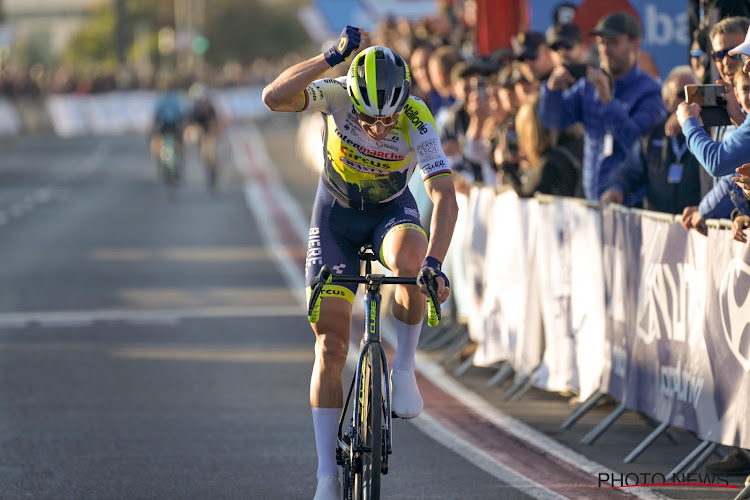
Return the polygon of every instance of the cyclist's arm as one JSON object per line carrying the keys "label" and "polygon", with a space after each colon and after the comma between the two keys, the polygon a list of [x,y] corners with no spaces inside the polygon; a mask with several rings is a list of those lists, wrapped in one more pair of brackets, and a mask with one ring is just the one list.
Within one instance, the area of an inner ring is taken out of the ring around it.
{"label": "cyclist's arm", "polygon": [[292,66],[283,72],[270,84],[264,88],[262,98],[265,105],[273,111],[299,112],[305,107],[307,98],[304,91],[307,86],[331,68],[322,54]]}
{"label": "cyclist's arm", "polygon": [[434,257],[440,261],[444,260],[450,244],[457,218],[458,208],[452,175],[444,175],[435,177],[426,181],[425,186],[428,194],[434,205],[430,226],[430,238],[426,255]]}

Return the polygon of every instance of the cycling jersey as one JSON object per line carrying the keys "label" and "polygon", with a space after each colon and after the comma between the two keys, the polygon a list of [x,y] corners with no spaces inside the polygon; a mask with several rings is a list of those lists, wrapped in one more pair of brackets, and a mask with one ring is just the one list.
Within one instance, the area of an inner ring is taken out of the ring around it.
{"label": "cycling jersey", "polygon": [[326,188],[343,206],[365,210],[396,199],[405,191],[417,164],[419,164],[424,181],[450,174],[448,161],[441,147],[433,116],[423,101],[413,95],[408,99],[395,126],[383,140],[372,139],[359,124],[356,111],[347,92],[346,79],[342,77],[338,79],[323,79],[312,82],[304,91],[306,100],[302,110],[319,110],[324,116],[323,140],[325,152],[322,179]]}

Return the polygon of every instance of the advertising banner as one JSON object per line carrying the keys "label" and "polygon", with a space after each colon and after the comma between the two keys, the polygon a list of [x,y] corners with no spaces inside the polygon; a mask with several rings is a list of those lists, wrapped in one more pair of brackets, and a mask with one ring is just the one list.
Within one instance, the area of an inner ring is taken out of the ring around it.
{"label": "advertising banner", "polygon": [[604,366],[599,392],[607,393],[619,401],[624,401],[627,387],[627,376],[636,325],[637,303],[640,279],[641,217],[628,210],[619,209],[610,205],[604,207],[602,213],[603,253],[605,277],[606,330],[604,348]]}
{"label": "advertising banner", "polygon": [[644,216],[642,223],[641,283],[638,301],[636,334],[628,375],[628,391],[625,399],[626,407],[639,411],[659,421],[697,432],[700,437],[709,434],[717,418],[711,395],[714,382],[709,364],[703,328],[706,296],[706,238],[694,231],[686,232],[680,223],[660,221]]}
{"label": "advertising banner", "polygon": [[713,386],[706,386],[706,398],[715,409],[718,421],[703,437],[729,445],[750,449],[750,349],[750,245],[733,241],[728,231],[709,228],[706,273],[705,323],[701,325],[705,335],[708,359],[713,377]]}

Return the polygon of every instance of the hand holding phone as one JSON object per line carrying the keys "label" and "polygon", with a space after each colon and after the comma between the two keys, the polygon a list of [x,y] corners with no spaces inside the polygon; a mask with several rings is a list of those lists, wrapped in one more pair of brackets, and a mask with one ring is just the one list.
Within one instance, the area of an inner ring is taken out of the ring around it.
{"label": "hand holding phone", "polygon": [[723,85],[713,84],[708,85],[685,85],[684,90],[687,104],[697,104],[700,108],[700,120],[705,127],[725,125],[732,124],[726,106],[727,102],[724,97],[725,89]]}

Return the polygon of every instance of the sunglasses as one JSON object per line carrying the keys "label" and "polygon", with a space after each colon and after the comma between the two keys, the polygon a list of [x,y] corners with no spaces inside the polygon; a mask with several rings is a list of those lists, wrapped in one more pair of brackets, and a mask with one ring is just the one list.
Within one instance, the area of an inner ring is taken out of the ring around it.
{"label": "sunglasses", "polygon": [[731,48],[712,52],[712,56],[715,61],[720,61],[726,57],[736,60],[740,59],[741,55],[739,54],[730,55],[727,53],[735,48],[733,47]]}
{"label": "sunglasses", "polygon": [[693,58],[700,58],[705,56],[706,55],[704,51],[700,49],[694,49],[690,51],[690,56]]}
{"label": "sunglasses", "polygon": [[385,126],[389,126],[393,125],[397,122],[399,117],[398,113],[389,117],[382,117],[378,118],[369,116],[362,113],[358,113],[358,119],[364,123],[368,125],[374,125],[379,122]]}

